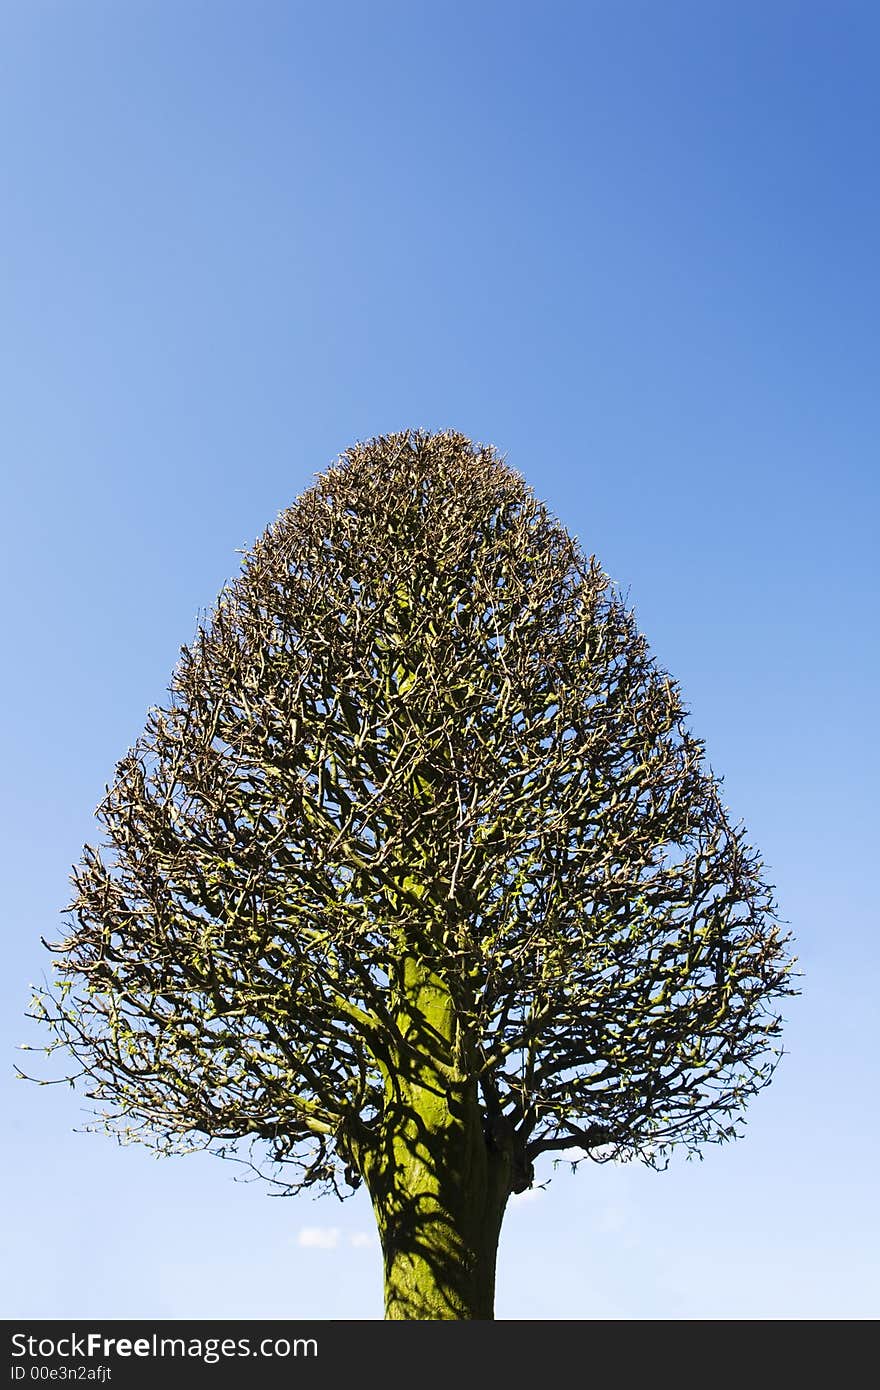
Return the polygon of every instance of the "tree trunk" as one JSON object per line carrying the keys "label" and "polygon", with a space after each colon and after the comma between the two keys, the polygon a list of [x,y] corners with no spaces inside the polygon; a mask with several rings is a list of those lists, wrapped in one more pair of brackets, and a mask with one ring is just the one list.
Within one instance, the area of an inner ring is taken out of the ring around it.
{"label": "tree trunk", "polygon": [[485,1130],[476,1081],[467,1064],[459,1068],[457,1022],[450,994],[438,978],[411,959],[406,962],[404,999],[398,1020],[408,1051],[386,1078],[387,1093],[379,1140],[361,1169],[372,1200],[384,1256],[386,1319],[451,1320],[493,1320],[496,1255],[503,1215],[512,1187],[513,1162],[510,1142],[498,1143]]}
{"label": "tree trunk", "polygon": [[400,1110],[385,1113],[385,1143],[365,1174],[377,1221],[384,1257],[386,1319],[493,1320],[496,1256],[502,1220],[510,1188],[510,1157],[489,1147],[484,1135],[475,1086],[457,1088],[457,1095],[442,1094],[419,1085],[401,1087]]}

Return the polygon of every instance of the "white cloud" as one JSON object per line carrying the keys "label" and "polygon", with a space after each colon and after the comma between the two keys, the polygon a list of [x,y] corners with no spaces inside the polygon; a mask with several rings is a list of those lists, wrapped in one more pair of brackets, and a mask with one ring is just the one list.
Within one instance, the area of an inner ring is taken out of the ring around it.
{"label": "white cloud", "polygon": [[363,1231],[358,1231],[351,1234],[350,1242],[353,1247],[360,1248],[365,1248],[373,1246],[377,1243],[377,1239],[374,1233]]}
{"label": "white cloud", "polygon": [[510,1201],[514,1204],[521,1204],[535,1201],[544,1195],[542,1187],[533,1187],[511,1196]]}
{"label": "white cloud", "polygon": [[340,1233],[338,1228],[332,1227],[302,1227],[297,1238],[299,1247],[326,1249],[334,1249],[338,1247]]}

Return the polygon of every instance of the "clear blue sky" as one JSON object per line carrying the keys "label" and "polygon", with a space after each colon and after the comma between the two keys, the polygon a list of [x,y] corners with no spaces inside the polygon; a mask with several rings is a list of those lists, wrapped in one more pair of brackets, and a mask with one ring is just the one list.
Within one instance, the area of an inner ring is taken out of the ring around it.
{"label": "clear blue sky", "polygon": [[404,427],[451,428],[496,445],[627,592],[658,661],[678,678],[730,807],[762,851],[805,972],[802,997],[787,1004],[786,1056],[772,1086],[753,1102],[744,1139],[666,1172],[591,1166],[512,1206],[501,1239],[497,1310],[500,1318],[876,1317],[880,1311],[877,1160],[877,533],[880,352],[879,7],[846,0],[683,0],[576,3],[206,0],[6,0],[0,7],[0,415],[3,481],[3,913],[7,949],[2,976],[6,1317],[381,1317],[381,1278],[368,1203],[271,1199],[214,1158],[166,1160],[72,1130],[85,1118],[80,1095],[11,1080],[18,1042],[38,1039],[23,1010],[47,959],[38,938],[60,933],[71,865],[98,832],[92,812],[152,703],[161,702],[180,647],[259,532],[350,442]]}

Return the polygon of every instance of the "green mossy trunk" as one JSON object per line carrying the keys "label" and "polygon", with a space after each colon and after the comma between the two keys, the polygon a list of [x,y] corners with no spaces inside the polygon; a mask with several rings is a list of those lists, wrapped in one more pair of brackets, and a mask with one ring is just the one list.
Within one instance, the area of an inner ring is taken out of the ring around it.
{"label": "green mossy trunk", "polygon": [[388,1114],[384,1152],[367,1177],[383,1250],[385,1286],[385,1316],[389,1319],[493,1319],[494,1313],[495,1266],[498,1241],[509,1189],[509,1162],[487,1148],[476,1098],[463,1087],[457,1094],[441,1095],[425,1087],[401,1087],[400,1108],[395,1118]]}
{"label": "green mossy trunk", "polygon": [[512,1156],[486,1138],[476,1081],[455,1066],[456,1022],[449,994],[437,979],[411,961],[406,964],[406,1010],[397,1021],[413,1052],[389,1080],[381,1141],[363,1172],[372,1201],[384,1255],[385,1319],[404,1320],[493,1320],[496,1256],[503,1215],[511,1189]]}

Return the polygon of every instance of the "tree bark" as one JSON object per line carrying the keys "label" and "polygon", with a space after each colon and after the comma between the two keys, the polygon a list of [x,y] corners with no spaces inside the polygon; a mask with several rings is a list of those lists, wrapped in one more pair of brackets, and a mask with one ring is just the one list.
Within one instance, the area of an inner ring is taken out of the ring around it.
{"label": "tree bark", "polygon": [[457,1026],[451,997],[439,980],[410,959],[405,970],[405,1008],[397,1018],[408,1046],[408,1060],[401,1060],[387,1080],[388,1091],[379,1138],[363,1165],[363,1176],[371,1196],[384,1256],[386,1320],[493,1320],[496,1258],[503,1215],[512,1187],[513,1160],[511,1142],[499,1143],[486,1130],[476,1082],[468,1067],[456,1068]]}
{"label": "tree bark", "polygon": [[493,1320],[497,1245],[510,1187],[510,1155],[491,1149],[484,1135],[475,1086],[463,1086],[445,1095],[418,1084],[404,1087],[397,1115],[386,1114],[384,1143],[365,1173],[383,1249],[385,1288],[386,1319],[452,1320]]}

